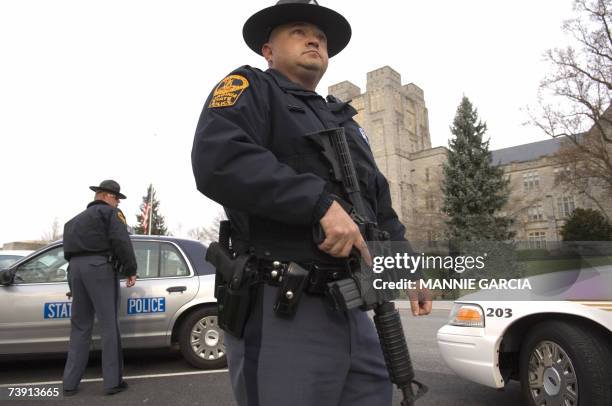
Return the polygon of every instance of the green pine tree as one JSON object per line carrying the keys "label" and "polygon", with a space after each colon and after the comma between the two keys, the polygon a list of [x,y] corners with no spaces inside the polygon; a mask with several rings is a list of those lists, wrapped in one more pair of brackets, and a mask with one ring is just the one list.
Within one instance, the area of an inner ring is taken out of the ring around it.
{"label": "green pine tree", "polygon": [[168,235],[168,230],[166,225],[164,216],[159,213],[160,201],[157,199],[156,192],[151,183],[147,189],[147,194],[142,199],[142,203],[140,206],[141,213],[137,215],[137,224],[134,228],[134,234],[149,234],[147,227],[148,227],[148,221],[146,227],[142,223],[145,205],[150,201],[152,202],[152,209],[150,213],[152,215],[151,226],[151,235]]}
{"label": "green pine tree", "polygon": [[508,186],[509,182],[505,177],[502,169],[492,165],[489,149],[489,140],[483,140],[486,130],[486,124],[479,120],[477,111],[465,95],[457,110],[451,130],[454,137],[449,143],[448,159],[443,169],[444,175],[443,185],[444,199],[443,209],[448,214],[449,220],[447,221],[449,238],[463,242],[467,241],[490,240],[503,241],[512,238],[512,234],[509,230],[510,222],[508,218],[499,216],[499,212],[508,200],[509,192]]}
{"label": "green pine tree", "polygon": [[563,241],[608,241],[612,240],[612,226],[604,216],[599,211],[591,209],[586,209],[576,208],[566,222],[561,231]]}

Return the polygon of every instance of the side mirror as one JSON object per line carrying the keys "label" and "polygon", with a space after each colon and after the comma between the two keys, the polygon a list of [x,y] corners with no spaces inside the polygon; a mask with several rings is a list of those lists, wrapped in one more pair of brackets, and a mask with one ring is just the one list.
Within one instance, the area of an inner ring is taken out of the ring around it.
{"label": "side mirror", "polygon": [[4,285],[7,286],[13,284],[15,275],[13,271],[9,269],[5,269],[0,271],[0,285]]}

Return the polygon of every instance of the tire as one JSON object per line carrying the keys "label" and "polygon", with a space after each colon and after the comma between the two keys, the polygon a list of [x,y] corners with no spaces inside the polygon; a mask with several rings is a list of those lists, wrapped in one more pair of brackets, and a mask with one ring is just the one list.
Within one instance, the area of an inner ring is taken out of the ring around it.
{"label": "tire", "polygon": [[589,325],[575,322],[559,321],[552,320],[540,322],[530,330],[522,344],[519,363],[522,391],[527,405],[534,406],[612,406],[612,347],[609,340]]}
{"label": "tire", "polygon": [[224,341],[224,333],[217,324],[217,311],[216,307],[203,307],[194,311],[182,322],[179,332],[179,345],[181,353],[187,362],[193,366],[200,369],[213,369],[224,368],[227,364]]}

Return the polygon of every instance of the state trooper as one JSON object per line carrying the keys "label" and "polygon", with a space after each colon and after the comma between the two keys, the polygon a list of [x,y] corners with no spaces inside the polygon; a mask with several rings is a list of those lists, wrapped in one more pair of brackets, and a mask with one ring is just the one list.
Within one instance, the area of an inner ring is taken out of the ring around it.
{"label": "state trooper", "polygon": [[118,321],[119,301],[119,279],[118,268],[127,278],[126,287],[135,286],[137,265],[133,248],[128,232],[125,218],[118,206],[120,200],[127,197],[120,192],[120,185],[112,180],[104,180],[97,186],[89,186],[95,193],[94,201],[88,204],[86,209],[65,224],[63,237],[64,257],[69,261],[68,276],[72,299],[70,343],[63,378],[64,395],[70,396],[76,393],[88,361],[91,336],[95,315],[98,321],[102,338],[102,363],[104,390],[108,395],[117,393],[127,389],[127,384],[123,379],[123,361]]}
{"label": "state trooper", "polygon": [[[249,48],[265,58],[269,69],[264,71],[248,66],[238,68],[219,82],[208,97],[197,126],[192,151],[192,166],[198,191],[223,205],[231,225],[232,249],[238,254],[249,252],[259,258],[260,272],[289,260],[326,274],[326,281],[348,277],[346,259],[354,248],[366,259],[369,255],[368,249],[357,227],[341,203],[343,192],[330,178],[329,168],[318,150],[307,139],[306,134],[331,128],[344,127],[369,216],[396,241],[404,241],[405,230],[392,207],[388,183],[376,165],[364,130],[353,120],[356,110],[349,104],[330,96],[325,100],[314,91],[327,68],[329,58],[339,53],[350,41],[351,28],[344,16],[313,1],[281,1],[256,13],[244,23],[243,36]],[[231,382],[237,403],[241,406],[347,406],[391,405],[392,389],[374,326],[366,313],[358,309],[341,312],[331,310],[320,291],[312,289],[302,296],[296,313],[293,318],[280,317],[272,310],[278,294],[277,283],[261,283],[241,339],[226,333],[225,338]],[[431,309],[431,302],[411,302],[414,315],[427,314]],[[319,224],[326,235],[322,243],[314,243],[312,228]]]}

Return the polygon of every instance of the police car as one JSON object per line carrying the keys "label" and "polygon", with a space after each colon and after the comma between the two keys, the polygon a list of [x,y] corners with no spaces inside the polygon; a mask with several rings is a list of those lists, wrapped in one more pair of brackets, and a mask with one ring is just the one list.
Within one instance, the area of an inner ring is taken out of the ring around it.
{"label": "police car", "polygon": [[[179,347],[182,354],[189,363],[198,368],[218,368],[226,366],[226,360],[223,333],[217,325],[217,310],[214,295],[214,267],[205,261],[206,247],[197,241],[169,237],[132,235],[132,240],[138,264],[138,279],[135,287],[127,288],[122,282],[120,296],[120,326],[123,348]],[[49,353],[67,351],[70,330],[71,300],[66,295],[69,290],[67,279],[67,261],[63,258],[63,244],[59,241],[41,249],[15,263],[0,273],[0,354]],[[95,326],[92,339],[92,349],[101,349],[100,333]]]}
{"label": "police car", "polygon": [[[478,293],[466,296],[455,302],[448,324],[442,327],[437,334],[438,345],[442,356],[447,365],[463,378],[494,388],[502,389],[511,379],[520,380],[526,405],[535,406],[547,405],[582,406],[612,405],[612,298],[609,291],[612,286],[612,266],[587,270],[558,273],[552,280],[548,275],[528,279],[538,279],[539,285],[554,293],[548,300],[524,300],[515,293],[504,300],[503,293],[498,300],[482,299],[483,295]],[[554,300],[562,296],[572,300]]]}

